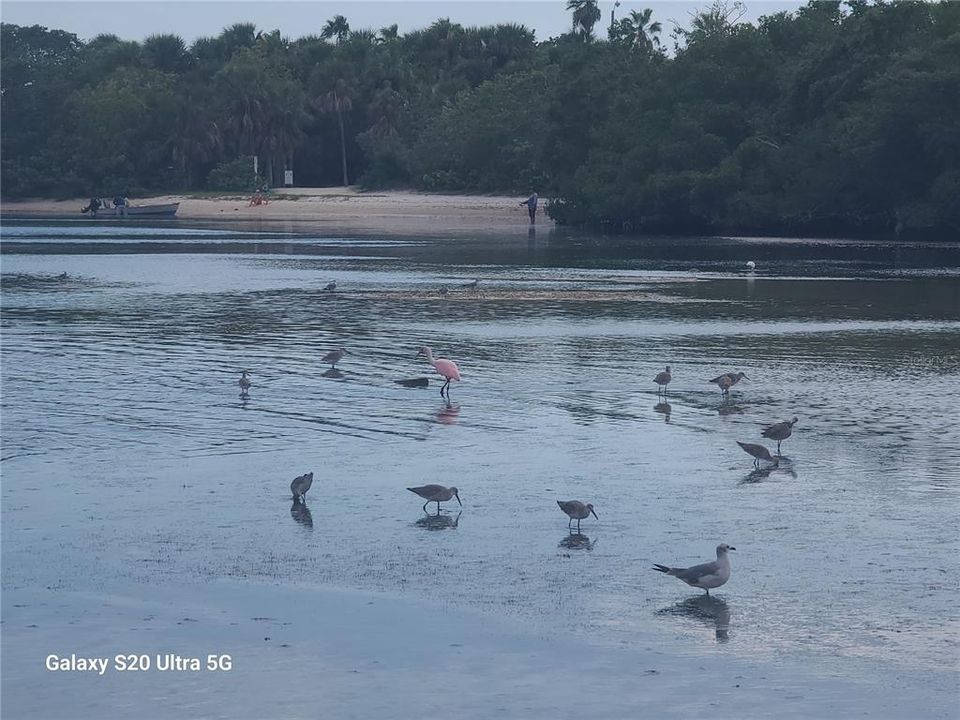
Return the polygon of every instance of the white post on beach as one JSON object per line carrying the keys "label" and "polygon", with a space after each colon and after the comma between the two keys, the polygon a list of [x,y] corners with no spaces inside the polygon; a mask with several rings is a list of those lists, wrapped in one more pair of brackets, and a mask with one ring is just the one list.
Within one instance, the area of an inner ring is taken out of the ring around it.
{"label": "white post on beach", "polygon": [[253,158],[253,167],[254,177],[256,181],[256,179],[258,175],[258,156],[254,155]]}

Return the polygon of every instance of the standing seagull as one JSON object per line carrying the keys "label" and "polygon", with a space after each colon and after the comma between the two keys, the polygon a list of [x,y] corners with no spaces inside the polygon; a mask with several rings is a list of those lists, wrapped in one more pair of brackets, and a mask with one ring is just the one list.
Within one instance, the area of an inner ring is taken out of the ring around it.
{"label": "standing seagull", "polygon": [[727,373],[719,376],[709,381],[710,383],[717,384],[720,388],[723,394],[729,394],[729,389],[736,384],[742,379],[750,379],[742,372],[735,373]]}
{"label": "standing seagull", "polygon": [[673,568],[658,564],[654,564],[654,569],[672,576],[676,577],[691,586],[706,590],[707,597],[710,589],[722,586],[729,580],[731,569],[727,551],[737,549],[724,543],[716,547],[717,560],[705,563],[688,568]]}
{"label": "standing seagull", "polygon": [[595,514],[592,504],[575,500],[563,501],[558,500],[557,503],[561,510],[569,516],[568,527],[569,529],[573,519],[577,519],[578,523],[577,532],[580,533],[580,520],[587,518],[591,513],[596,519],[600,519]]}
{"label": "standing seagull", "polygon": [[670,366],[666,366],[665,371],[659,373],[655,376],[654,381],[658,386],[658,394],[661,390],[665,396],[666,391],[666,386],[670,383],[672,378]]}
{"label": "standing seagull", "polygon": [[446,379],[446,381],[441,388],[440,393],[442,397],[446,394],[449,398],[449,386],[451,381],[461,381],[460,373],[456,363],[448,359],[439,358],[434,359],[431,348],[427,346],[423,346],[419,351],[418,355],[424,355],[429,363],[434,367],[435,371]]}
{"label": "standing seagull", "polygon": [[750,455],[754,457],[754,465],[759,468],[760,460],[763,460],[779,465],[779,459],[773,457],[765,446],[757,444],[745,443],[736,441],[741,448]]}
{"label": "standing seagull", "polygon": [[439,516],[440,510],[440,503],[447,501],[455,497],[462,508],[457,487],[452,487],[448,488],[444,486],[436,484],[430,484],[423,486],[406,488],[410,491],[425,499],[426,501],[423,506],[424,512],[427,512],[427,505],[431,502],[437,502],[437,513]]}
{"label": "standing seagull", "polygon": [[241,397],[247,396],[252,383],[248,376],[248,371],[244,370],[240,379],[238,383],[241,389]]}
{"label": "standing seagull", "polygon": [[331,281],[323,288],[327,292],[332,292],[336,290],[337,285],[336,281]]}
{"label": "standing seagull", "polygon": [[777,454],[780,455],[780,446],[782,441],[788,438],[792,435],[792,427],[799,420],[795,416],[792,420],[776,423],[764,428],[761,434],[763,437],[777,441]]}
{"label": "standing seagull", "polygon": [[322,362],[331,364],[331,368],[335,368],[336,364],[347,354],[346,348],[341,348],[331,351],[324,355],[321,359]]}
{"label": "standing seagull", "polygon": [[292,482],[290,486],[294,501],[305,502],[305,494],[311,487],[313,480],[313,473],[312,472],[296,477]]}

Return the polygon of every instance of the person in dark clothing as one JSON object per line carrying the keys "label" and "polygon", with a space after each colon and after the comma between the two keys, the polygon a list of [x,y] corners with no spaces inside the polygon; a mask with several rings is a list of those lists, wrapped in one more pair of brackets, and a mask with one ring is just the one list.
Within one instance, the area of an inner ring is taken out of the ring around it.
{"label": "person in dark clothing", "polygon": [[531,225],[535,224],[536,220],[536,214],[538,202],[538,192],[533,192],[531,196],[526,200],[519,203],[521,205],[527,205]]}
{"label": "person in dark clothing", "polygon": [[81,209],[81,212],[84,213],[90,212],[94,214],[102,207],[102,203],[100,199],[96,197],[92,197],[89,202],[87,206]]}

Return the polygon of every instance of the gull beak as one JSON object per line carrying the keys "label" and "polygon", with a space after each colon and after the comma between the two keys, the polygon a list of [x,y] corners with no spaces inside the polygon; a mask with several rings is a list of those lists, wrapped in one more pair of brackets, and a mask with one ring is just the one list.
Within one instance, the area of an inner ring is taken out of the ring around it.
{"label": "gull beak", "polygon": [[455,496],[457,500],[459,505],[462,507],[462,502],[461,502],[458,494],[455,495]]}
{"label": "gull beak", "polygon": [[595,512],[591,509],[591,515],[592,513],[594,517],[599,520],[599,519]]}

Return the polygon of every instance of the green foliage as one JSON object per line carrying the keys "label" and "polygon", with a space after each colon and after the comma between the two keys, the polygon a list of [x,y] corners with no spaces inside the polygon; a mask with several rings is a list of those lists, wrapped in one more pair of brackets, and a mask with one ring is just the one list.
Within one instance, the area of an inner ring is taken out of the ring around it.
{"label": "green foliage", "polygon": [[208,189],[223,191],[251,191],[263,185],[265,179],[260,175],[253,172],[253,156],[242,156],[232,160],[219,164],[209,173],[206,184]]}
{"label": "green foliage", "polygon": [[[572,32],[540,43],[520,24],[467,28],[443,18],[418,31],[351,29],[346,17],[336,15],[313,35],[292,41],[242,22],[188,47],[176,35],[154,35],[139,43],[103,34],[86,43],[63,31],[3,24],[0,42],[0,175],[4,197],[149,191],[160,187],[252,189],[251,156],[257,156],[265,181],[275,186],[287,167],[307,186],[357,182],[366,187],[412,186],[437,191],[529,193],[532,189],[552,198],[550,213],[560,222],[618,231],[684,233],[792,233],[957,237],[960,229],[960,2],[906,0],[823,0],[745,24],[739,2],[719,0],[671,31],[672,49],[662,45],[662,29],[650,10],[625,11],[606,28],[597,0],[568,0]],[[600,27],[606,29],[607,42],[594,41]]]}

